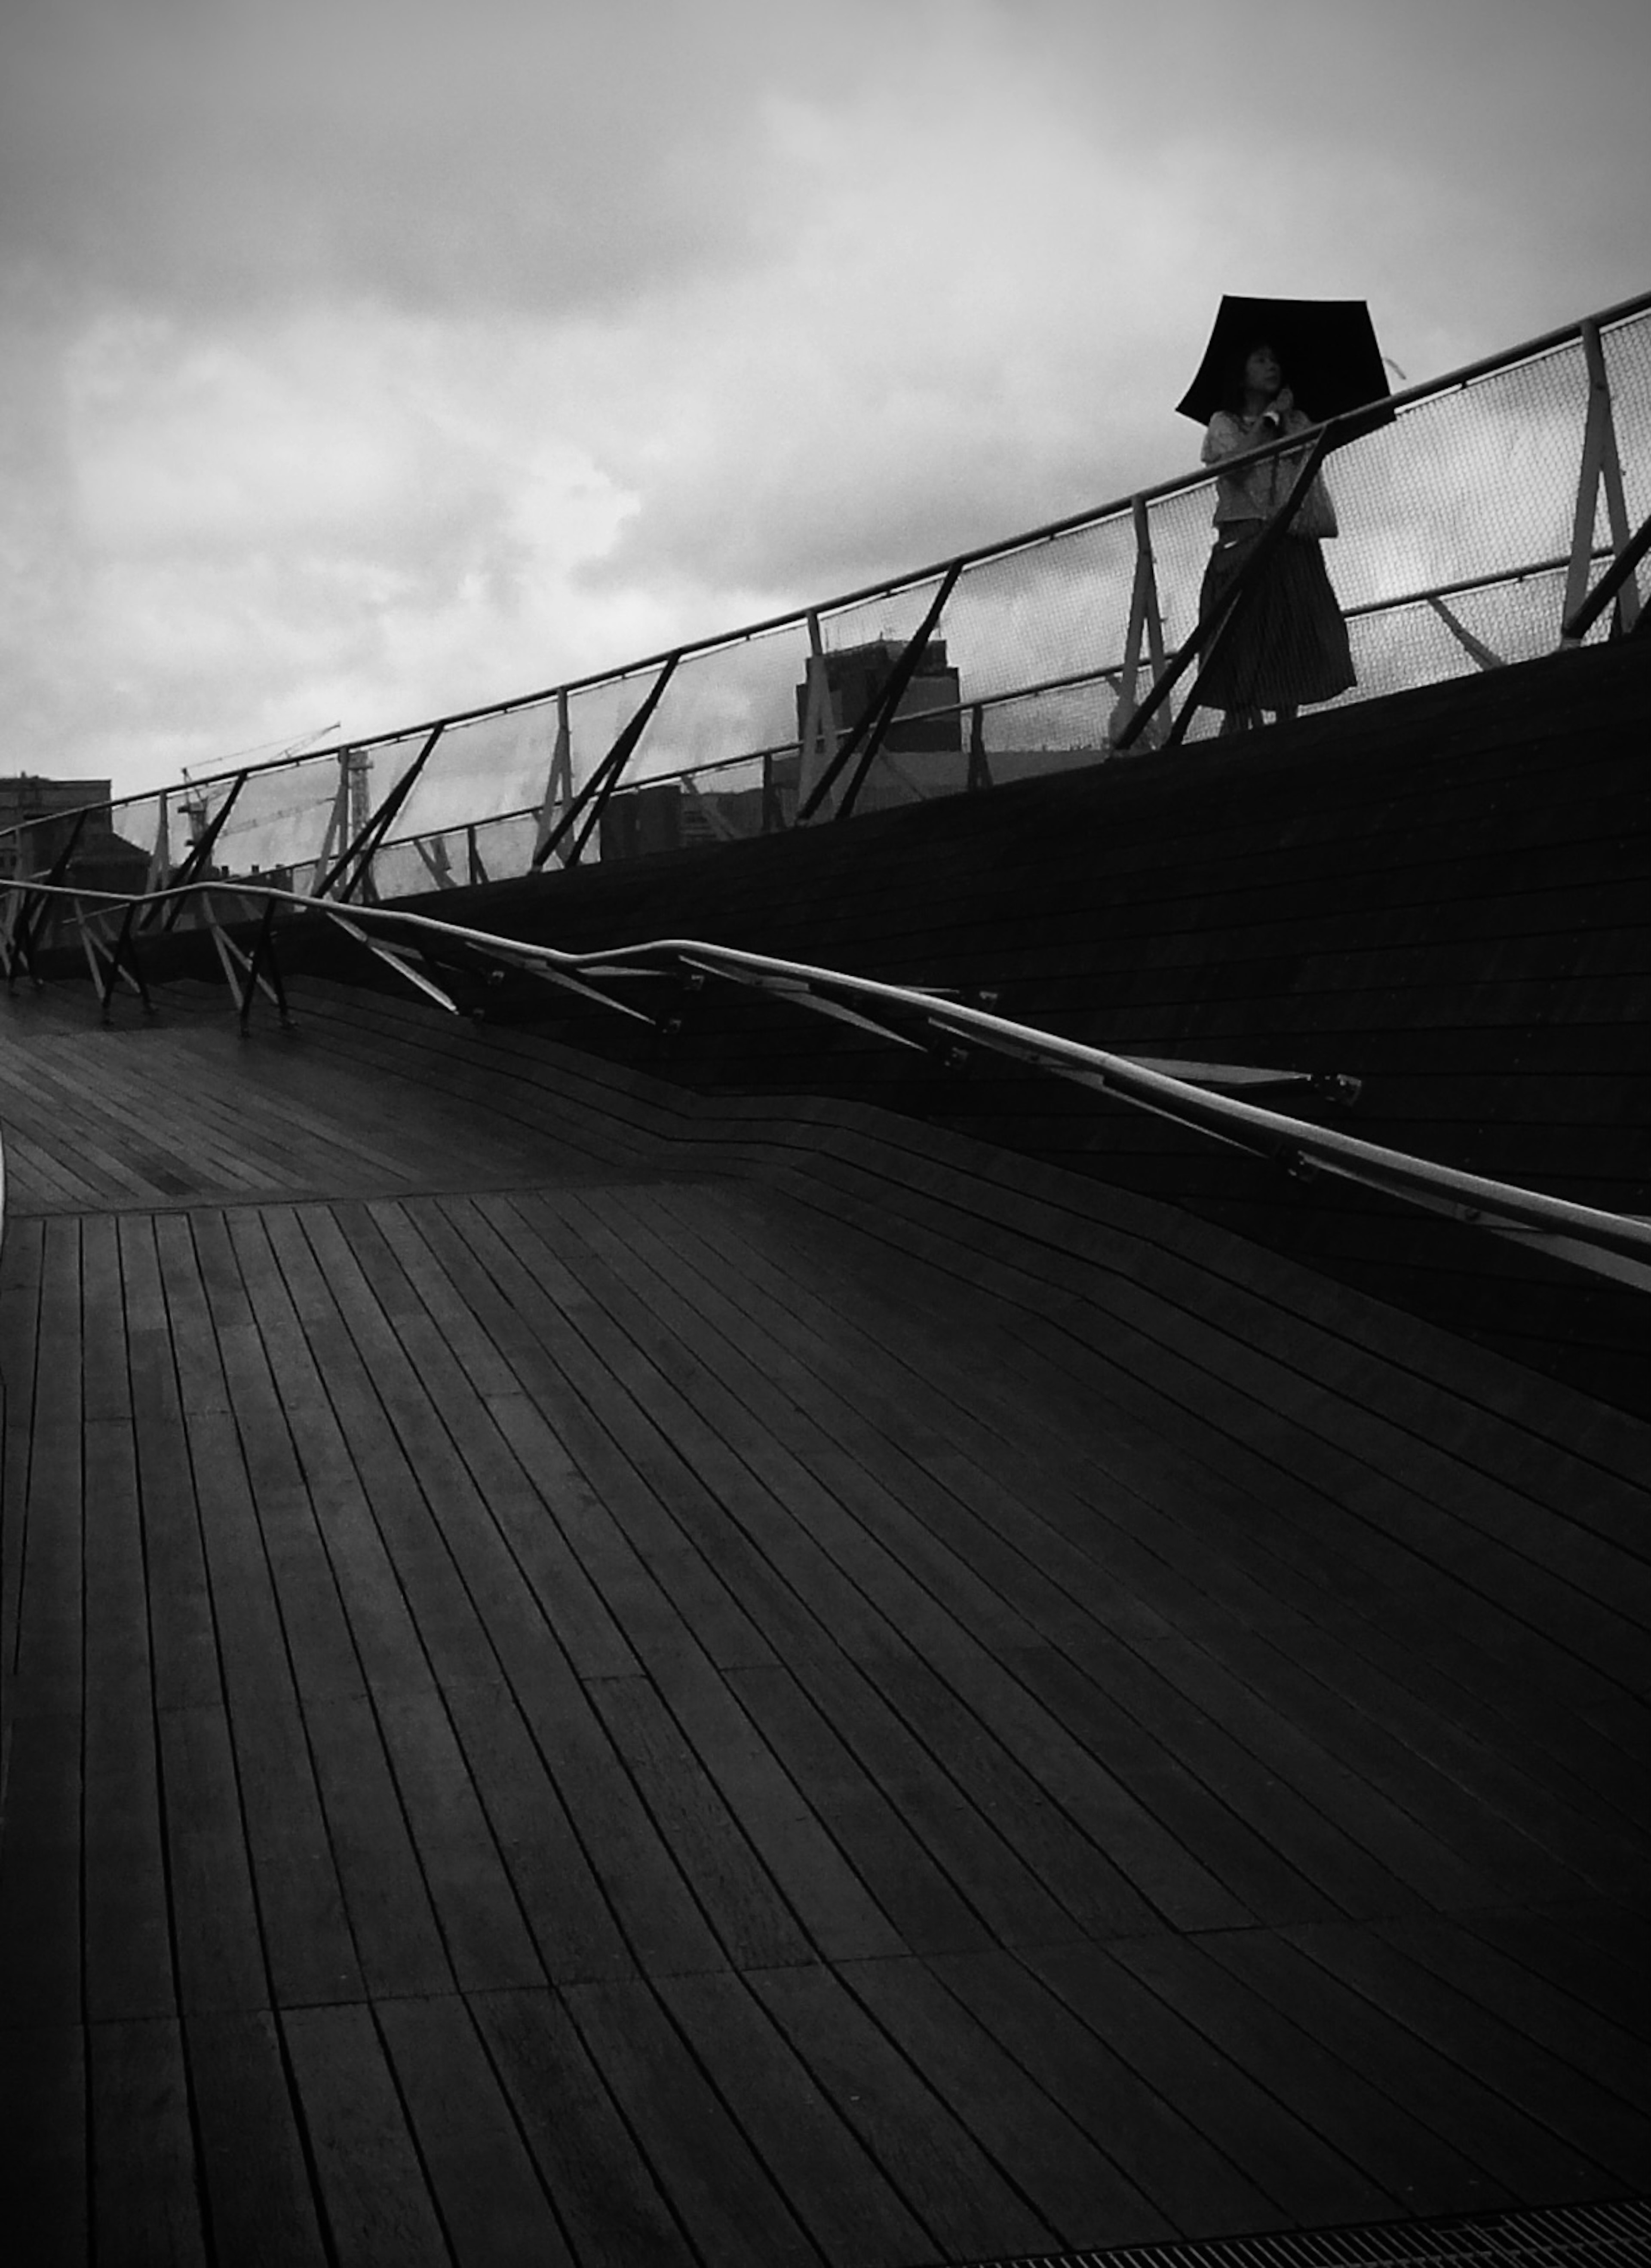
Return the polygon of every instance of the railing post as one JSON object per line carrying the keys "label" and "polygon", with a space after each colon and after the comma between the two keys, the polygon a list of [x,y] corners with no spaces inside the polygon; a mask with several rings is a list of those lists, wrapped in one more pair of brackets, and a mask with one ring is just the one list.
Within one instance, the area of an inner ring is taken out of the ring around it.
{"label": "railing post", "polygon": [[944,574],[921,623],[898,657],[881,691],[853,728],[806,802],[799,806],[799,822],[813,818],[851,760],[855,760],[853,771],[837,802],[834,817],[839,821],[851,816],[857,799],[942,615],[962,570],[963,560],[954,560]]}
{"label": "railing post", "polygon": [[[572,792],[570,719],[567,690],[559,688],[556,695],[557,727],[538,821],[532,864],[535,868],[542,864],[561,817],[571,805]],[[558,847],[556,853],[559,863],[564,863],[564,857]]]}
{"label": "railing post", "polygon": [[436,889],[447,889],[456,887],[446,840],[439,835],[431,838],[413,837],[413,848],[424,865]]}
{"label": "railing post", "polygon": [[[1145,498],[1138,494],[1131,502],[1136,543],[1136,556],[1119,698],[1108,725],[1108,745],[1117,747],[1121,733],[1134,717],[1138,704],[1138,680],[1143,642],[1146,644],[1149,676],[1155,684],[1164,670],[1164,644],[1149,518]],[[1165,718],[1161,715],[1151,718],[1137,737],[1146,747],[1154,747],[1161,744]]]}
{"label": "railing post", "polygon": [[324,877],[329,873],[350,836],[351,787],[354,751],[347,747],[338,752],[338,781],[316,864],[313,893],[320,895]]}
{"label": "railing post", "polygon": [[[416,783],[446,729],[442,723],[432,727],[419,752],[390,790],[377,812],[362,820],[345,849],[315,887],[314,896],[328,896],[336,888],[339,898],[347,901],[354,891],[366,902],[376,897],[371,865],[374,855]],[[359,758],[361,771],[350,777],[351,815],[365,808],[365,779],[366,760],[363,753]]]}
{"label": "railing post", "polygon": [[[1603,486],[1612,550],[1620,554],[1630,541],[1630,527],[1615,430],[1612,401],[1597,319],[1588,318],[1581,325],[1588,391],[1570,558],[1561,620],[1566,625],[1584,602],[1591,568],[1600,490]],[[1639,592],[1632,575],[1623,584],[1617,600],[1619,626],[1625,632],[1633,629],[1640,610]],[[1571,645],[1580,641],[1562,629],[1561,644]]]}
{"label": "railing post", "polygon": [[[214,817],[207,821],[204,793],[197,805],[187,806],[195,816],[191,848],[174,876],[176,886],[184,886],[205,876],[218,839],[246,784],[248,774],[244,771],[236,777]],[[174,898],[162,917],[161,926],[169,932],[178,926],[188,901],[181,897]]]}
{"label": "railing post", "polygon": [[577,865],[614,790],[635,751],[682,658],[680,650],[668,656],[654,682],[595,770],[534,855],[534,867],[538,870],[572,836],[571,848],[563,863]]}
{"label": "railing post", "polygon": [[169,790],[163,789],[159,792],[156,836],[146,876],[146,889],[151,892],[166,887],[171,879]]}
{"label": "railing post", "polygon": [[[806,667],[804,714],[800,751],[796,818],[813,815],[814,792],[834,766],[842,737],[834,692],[830,686],[818,613],[811,608],[807,616],[810,649]],[[829,797],[822,799],[820,816],[829,816],[831,806]]]}

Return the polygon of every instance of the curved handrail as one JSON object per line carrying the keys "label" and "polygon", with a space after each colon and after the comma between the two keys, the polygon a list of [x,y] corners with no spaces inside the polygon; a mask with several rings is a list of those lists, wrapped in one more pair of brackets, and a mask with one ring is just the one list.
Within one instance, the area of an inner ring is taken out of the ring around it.
{"label": "curved handrail", "polygon": [[[123,946],[136,909],[193,898],[204,902],[209,927],[222,932],[210,906],[214,896],[263,908],[266,929],[281,906],[295,918],[321,918],[363,942],[366,928],[465,948],[506,968],[539,973],[621,1013],[643,1013],[601,988],[640,976],[724,977],[866,1027],[896,1042],[925,1049],[945,1040],[1020,1061],[1279,1164],[1298,1179],[1330,1175],[1529,1244],[1642,1290],[1651,1290],[1651,1220],[1619,1214],[1447,1166],[1286,1115],[1153,1064],[1067,1039],[936,992],[690,939],[657,939],[605,952],[573,953],[399,909],[349,906],[258,886],[195,882],[135,897],[38,883],[0,884],[12,905],[37,895],[125,911]],[[456,1003],[386,946],[371,948],[419,990],[456,1013]],[[7,975],[16,975],[9,947]]]}

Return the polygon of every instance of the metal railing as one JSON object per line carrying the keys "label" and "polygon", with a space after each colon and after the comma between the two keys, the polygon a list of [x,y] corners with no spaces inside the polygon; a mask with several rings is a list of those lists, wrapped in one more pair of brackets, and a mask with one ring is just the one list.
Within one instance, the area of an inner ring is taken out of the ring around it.
{"label": "metal railing", "polygon": [[[1139,493],[855,591],[566,682],[391,731],[43,819],[0,835],[0,871],[129,889],[219,874],[363,902],[678,844],[766,833],[1205,737],[1218,723],[1198,690],[1217,624],[1198,622],[1214,476],[1193,470]],[[1642,620],[1643,523],[1651,513],[1651,292],[1389,398],[1377,428],[1364,413],[1253,453],[1254,464],[1316,446],[1327,460],[1343,534],[1329,547],[1359,679],[1337,705],[1630,631]]]}
{"label": "metal railing", "polygon": [[[436,1006],[458,1016],[453,975],[528,976],[604,1009],[667,1031],[680,1022],[682,990],[727,982],[957,1066],[958,1050],[1007,1059],[1271,1162],[1298,1180],[1336,1179],[1453,1219],[1643,1291],[1651,1291],[1651,1223],[1435,1163],[1271,1109],[1246,1094],[1295,1090],[1341,1107],[1358,1099],[1357,1079],[1239,1064],[1175,1063],[1096,1049],[1013,1020],[947,991],[896,984],[689,939],[656,939],[614,952],[570,953],[399,909],[349,906],[279,890],[196,882],[132,898],[36,882],[1,885],[0,970],[10,984],[36,973],[41,945],[35,917],[43,902],[61,906],[79,932],[106,1020],[118,990],[129,990],[153,1012],[143,939],[165,932],[166,913],[188,900],[198,908],[244,1032],[260,996],[287,1022],[290,1011],[280,964],[281,943],[298,927],[341,934]],[[667,999],[641,1007],[623,993],[641,983],[669,985]]]}

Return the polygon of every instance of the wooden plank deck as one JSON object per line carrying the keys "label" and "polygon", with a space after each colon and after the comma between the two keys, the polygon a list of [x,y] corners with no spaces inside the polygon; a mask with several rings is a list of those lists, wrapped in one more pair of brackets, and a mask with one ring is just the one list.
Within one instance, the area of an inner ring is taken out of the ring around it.
{"label": "wooden plank deck", "polygon": [[240,1041],[189,993],[103,1033],[79,987],[0,1005],[0,1106],[12,1186],[0,1283],[0,1647],[6,1695],[0,1869],[0,2226],[20,2261],[922,2264],[1637,2194],[1651,2159],[1646,1771],[1651,1429],[1171,1210],[861,1108],[696,1099],[538,1042],[313,983],[295,1036]]}

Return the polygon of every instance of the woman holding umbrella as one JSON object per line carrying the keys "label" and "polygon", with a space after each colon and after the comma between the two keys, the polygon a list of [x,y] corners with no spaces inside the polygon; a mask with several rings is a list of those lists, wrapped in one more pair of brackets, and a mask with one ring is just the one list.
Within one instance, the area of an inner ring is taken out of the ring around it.
{"label": "woman holding umbrella", "polygon": [[[1316,479],[1262,568],[1262,581],[1241,593],[1226,635],[1216,620],[1271,515],[1291,491],[1301,459],[1286,451],[1262,465],[1218,475],[1214,549],[1203,584],[1198,641],[1205,660],[1196,698],[1227,712],[1224,731],[1247,730],[1268,710],[1287,718],[1300,705],[1330,700],[1356,682],[1345,624],[1324,566],[1320,541],[1337,532],[1334,511],[1322,482]],[[1202,460],[1215,467],[1323,419],[1338,418],[1338,444],[1392,421],[1384,364],[1364,301],[1262,299],[1224,296],[1200,367],[1177,410],[1205,428]]]}
{"label": "woman holding umbrella", "polygon": [[[1213,637],[1197,691],[1199,703],[1224,710],[1223,733],[1245,731],[1261,723],[1264,710],[1287,720],[1303,704],[1329,701],[1357,682],[1347,633],[1322,556],[1321,539],[1337,534],[1333,508],[1322,479],[1316,476],[1225,635]],[[1223,401],[1206,429],[1201,460],[1214,467],[1308,426],[1310,420],[1295,404],[1280,357],[1271,341],[1261,337],[1232,361]],[[1291,491],[1300,463],[1291,453],[1217,476],[1214,521],[1217,537],[1200,593],[1200,622],[1214,622],[1272,514]]]}

